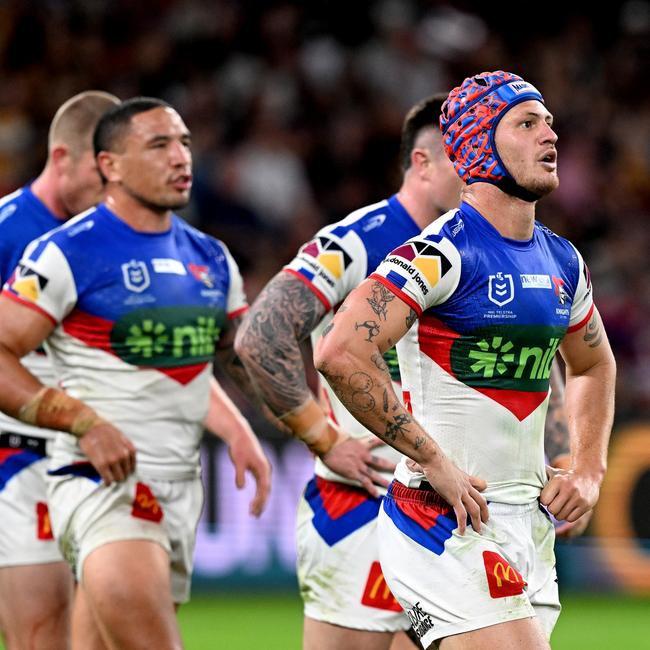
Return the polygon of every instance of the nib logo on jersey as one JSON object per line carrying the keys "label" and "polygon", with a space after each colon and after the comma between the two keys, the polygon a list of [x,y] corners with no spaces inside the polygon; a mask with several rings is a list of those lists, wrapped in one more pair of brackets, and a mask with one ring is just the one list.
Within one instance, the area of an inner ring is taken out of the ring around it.
{"label": "nib logo on jersey", "polygon": [[[436,247],[424,241],[415,241],[403,245],[392,251],[387,261],[393,263],[406,271],[417,284],[424,295],[428,294],[430,287],[434,287],[451,268],[451,264],[445,255]],[[391,281],[401,288],[406,282],[404,278],[394,277],[399,275],[391,271],[388,277]]]}
{"label": "nib logo on jersey", "polygon": [[546,398],[553,359],[566,330],[562,327],[529,325],[491,326],[476,329],[465,334],[460,334],[448,328],[440,321],[429,319],[429,323],[420,326],[421,350],[447,372],[463,383],[502,405],[509,410],[520,420],[526,419]]}
{"label": "nib logo on jersey", "polygon": [[[351,256],[336,242],[326,237],[321,236],[307,243],[301,250],[299,254],[301,261],[306,263],[309,268],[302,268],[298,271],[311,281],[316,274],[329,285],[334,287],[334,283],[328,274],[337,280],[341,278],[352,261]],[[328,273],[323,272],[324,268]]]}
{"label": "nib logo on jersey", "polygon": [[138,366],[147,366],[163,370],[206,364],[212,360],[217,340],[225,322],[225,314],[216,317],[213,309],[198,307],[161,307],[159,308],[145,308],[132,311],[116,322],[110,333],[110,341],[111,351],[127,363]]}

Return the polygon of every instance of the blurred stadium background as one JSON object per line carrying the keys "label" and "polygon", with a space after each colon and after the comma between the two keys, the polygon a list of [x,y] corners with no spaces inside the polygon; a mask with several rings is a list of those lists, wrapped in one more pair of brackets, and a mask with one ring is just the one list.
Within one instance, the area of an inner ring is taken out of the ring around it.
{"label": "blurred stadium background", "polygon": [[[465,76],[484,70],[507,69],[522,75],[542,89],[559,133],[560,189],[539,204],[539,219],[580,247],[591,268],[596,295],[618,361],[617,416],[610,454],[610,469],[594,519],[585,538],[558,546],[558,565],[566,607],[555,637],[554,648],[650,648],[650,327],[650,103],[648,65],[650,58],[650,3],[638,0],[590,6],[588,16],[564,2],[534,5],[404,0],[311,1],[215,0],[9,0],[0,4],[0,194],[8,193],[35,176],[45,160],[48,124],[57,107],[74,93],[91,88],[108,90],[123,98],[141,94],[163,97],[177,108],[194,134],[195,183],[192,201],[184,216],[196,226],[225,240],[242,266],[250,299],[317,228],[395,191],[399,182],[397,158],[401,121],[407,108],[423,96],[458,85]],[[213,440],[206,440],[203,453],[207,500],[197,544],[195,602],[180,613],[188,649],[299,648],[301,615],[295,582],[293,526],[296,503],[311,466],[306,452],[250,414],[274,465],[274,489],[268,509],[259,521],[246,515],[250,492],[236,493],[225,449]]]}

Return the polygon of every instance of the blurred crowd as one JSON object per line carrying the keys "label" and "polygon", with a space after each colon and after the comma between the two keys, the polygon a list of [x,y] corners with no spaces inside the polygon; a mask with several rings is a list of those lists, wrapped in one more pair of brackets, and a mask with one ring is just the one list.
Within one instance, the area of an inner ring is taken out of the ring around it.
{"label": "blurred crowd", "polygon": [[128,0],[13,0],[0,6],[0,192],[7,193],[35,176],[46,158],[46,129],[57,106],[82,89],[104,89],[124,98],[142,94],[165,98],[177,108],[194,134],[195,182],[192,202],[184,217],[227,242],[243,269],[250,299],[317,228],[394,192],[399,185],[398,148],[401,123],[406,110],[421,97],[458,85],[466,75],[503,68],[522,75],[543,92],[558,134],[560,189],[539,204],[539,219],[578,245],[590,265],[597,299],[619,363],[618,422],[650,416],[650,243],[650,99],[647,63],[650,59],[650,3],[636,0],[590,8],[589,17],[543,5],[513,13],[511,5],[403,0],[280,2],[241,0],[164,0],[135,3]]}

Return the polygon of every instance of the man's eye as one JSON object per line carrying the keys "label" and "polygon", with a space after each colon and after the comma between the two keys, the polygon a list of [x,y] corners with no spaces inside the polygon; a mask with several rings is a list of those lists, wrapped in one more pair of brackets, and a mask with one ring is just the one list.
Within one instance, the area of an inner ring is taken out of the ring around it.
{"label": "man's eye", "polygon": [[532,121],[528,120],[522,123],[525,129],[531,128],[532,124]]}

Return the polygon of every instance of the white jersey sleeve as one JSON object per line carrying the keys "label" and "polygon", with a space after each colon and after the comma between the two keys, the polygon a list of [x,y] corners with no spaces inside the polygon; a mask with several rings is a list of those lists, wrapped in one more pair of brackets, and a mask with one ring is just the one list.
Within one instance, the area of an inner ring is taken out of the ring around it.
{"label": "white jersey sleeve", "polygon": [[42,313],[55,323],[61,322],[73,309],[77,301],[77,289],[72,271],[65,256],[59,247],[52,241],[37,240],[28,245],[17,268],[5,287],[15,298]]}
{"label": "white jersey sleeve", "polygon": [[578,330],[585,326],[592,314],[594,308],[593,293],[589,270],[582,257],[576,248],[575,252],[577,256],[579,265],[578,282],[572,304],[568,332],[573,332]]}
{"label": "white jersey sleeve", "polygon": [[348,232],[344,239],[333,232],[339,224],[334,224],[321,229],[314,238],[301,247],[295,258],[282,269],[301,279],[314,293],[320,300],[328,311],[332,309],[346,298],[349,293],[367,276],[367,252],[363,243],[354,232]]}
{"label": "white jersey sleeve", "polygon": [[227,300],[227,315],[229,319],[235,318],[248,309],[248,305],[243,284],[243,279],[237,264],[226,246],[222,244],[223,249],[227,263],[230,279],[229,290]]}
{"label": "white jersey sleeve", "polygon": [[434,234],[427,234],[428,228],[420,235],[411,239],[391,252],[370,277],[379,281],[414,309],[419,316],[430,307],[441,304],[448,300],[459,285],[461,270],[461,257],[456,247],[447,238]]}

